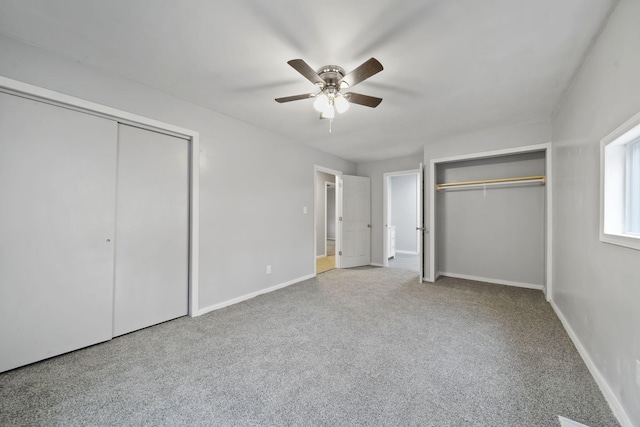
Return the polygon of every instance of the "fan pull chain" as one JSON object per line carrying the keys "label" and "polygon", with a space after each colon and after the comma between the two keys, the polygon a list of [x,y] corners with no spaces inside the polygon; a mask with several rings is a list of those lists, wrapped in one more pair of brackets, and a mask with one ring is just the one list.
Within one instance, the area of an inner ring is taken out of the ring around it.
{"label": "fan pull chain", "polygon": [[329,119],[329,133],[332,133],[332,125],[333,119]]}

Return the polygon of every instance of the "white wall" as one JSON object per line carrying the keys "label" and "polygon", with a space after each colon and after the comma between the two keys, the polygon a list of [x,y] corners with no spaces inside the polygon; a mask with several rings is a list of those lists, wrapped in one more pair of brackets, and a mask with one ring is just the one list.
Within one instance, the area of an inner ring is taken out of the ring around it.
{"label": "white wall", "polygon": [[640,384],[636,383],[636,360],[640,360],[640,251],[599,242],[599,140],[640,111],[640,4],[639,0],[621,0],[583,65],[553,120],[554,190],[553,208],[554,258],[554,278],[553,299],[560,312],[588,355],[597,372],[635,426],[640,426]]}
{"label": "white wall", "polygon": [[[520,186],[487,186],[486,191],[481,187],[459,190],[440,191],[436,193],[436,250],[438,254],[437,268],[439,273],[467,276],[486,281],[534,287],[543,287],[545,283],[545,204],[546,188],[540,184]],[[470,160],[439,164],[437,172],[437,182],[441,183],[545,175],[545,152],[536,152],[485,159]]]}
{"label": "white wall", "polygon": [[316,216],[316,257],[322,256],[326,256],[326,243],[325,239],[326,223],[325,189],[327,183],[335,183],[335,176],[327,173],[318,171],[316,174],[315,208]]}
{"label": "white wall", "polygon": [[[354,164],[303,145],[144,86],[0,35],[0,75],[4,76],[200,132],[201,159],[200,178],[200,309],[312,274],[314,270],[314,229],[313,216],[314,190],[314,164],[354,174],[356,169]],[[265,275],[266,264],[272,265],[272,275]],[[303,206],[308,207],[308,215],[303,214]]]}
{"label": "white wall", "polygon": [[402,171],[406,170],[417,169],[422,161],[422,154],[420,153],[410,156],[397,158],[381,161],[359,163],[357,166],[357,175],[370,177],[371,181],[371,219],[372,223],[371,234],[371,263],[376,264],[383,265],[383,233],[387,233],[383,223],[383,179],[384,173]]}
{"label": "white wall", "polygon": [[418,190],[416,175],[409,175],[393,176],[389,177],[390,209],[389,225],[396,225],[395,244],[396,251],[416,252],[417,248],[417,234],[416,227],[418,222],[417,213],[417,194]]}
{"label": "white wall", "polygon": [[[433,139],[425,143],[424,149],[425,179],[425,194],[424,201],[425,217],[428,218],[430,210],[429,188],[435,185],[431,180],[429,169],[431,160],[447,157],[532,145],[551,142],[551,126],[550,122],[517,125],[506,127],[481,130],[474,132]],[[425,234],[425,238],[423,242],[425,260],[429,259],[430,240],[435,234],[430,232]],[[425,278],[430,276],[430,264],[425,261]]]}

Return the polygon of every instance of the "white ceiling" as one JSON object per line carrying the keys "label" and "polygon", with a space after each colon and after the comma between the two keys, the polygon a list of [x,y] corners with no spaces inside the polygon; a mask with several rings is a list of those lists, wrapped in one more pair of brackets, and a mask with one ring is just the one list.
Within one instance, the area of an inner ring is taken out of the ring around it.
{"label": "white ceiling", "polygon": [[[549,120],[587,50],[616,0],[425,0],[403,1],[373,0],[327,0],[320,2],[293,0],[0,0],[0,32],[136,81],[327,152],[358,162],[402,156],[421,151],[424,143],[434,137],[477,129]],[[286,63],[289,59],[302,58],[313,68],[335,63],[350,71],[373,55],[386,69],[357,86],[354,91],[385,99],[376,109],[355,105],[334,120],[332,134],[327,120],[319,120],[310,99],[278,105],[273,98],[311,92],[316,88]]]}

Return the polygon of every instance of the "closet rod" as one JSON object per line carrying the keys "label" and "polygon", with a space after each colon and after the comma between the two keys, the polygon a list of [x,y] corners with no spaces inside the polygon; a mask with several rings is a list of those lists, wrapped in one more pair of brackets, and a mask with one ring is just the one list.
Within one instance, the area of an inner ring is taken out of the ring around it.
{"label": "closet rod", "polygon": [[436,190],[438,191],[449,188],[453,187],[470,186],[474,186],[486,184],[514,183],[523,182],[540,182],[541,185],[545,185],[546,181],[546,176],[528,176],[526,177],[520,177],[497,179],[484,180],[472,181],[460,182],[448,183],[436,184]]}

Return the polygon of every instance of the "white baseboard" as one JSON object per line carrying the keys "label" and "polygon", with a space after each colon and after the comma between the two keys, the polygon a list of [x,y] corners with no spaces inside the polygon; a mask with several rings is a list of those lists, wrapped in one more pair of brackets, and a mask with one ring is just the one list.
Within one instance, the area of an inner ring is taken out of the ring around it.
{"label": "white baseboard", "polygon": [[296,279],[254,292],[235,298],[207,307],[201,309],[197,311],[196,316],[198,316],[223,308],[245,301],[260,295],[275,291],[300,282],[312,278],[316,276],[315,274],[311,274]]}
{"label": "white baseboard", "polygon": [[384,267],[384,265],[380,263],[376,263],[372,262],[369,264],[372,266],[380,267]]}
{"label": "white baseboard", "polygon": [[561,426],[562,427],[590,427],[583,424],[567,418],[560,416],[558,416]]}
{"label": "white baseboard", "polygon": [[444,272],[439,272],[436,277],[443,276],[484,282],[517,287],[539,290],[544,290],[544,286],[542,285],[531,284],[519,282],[503,280],[500,279],[486,278],[475,276]]}
{"label": "white baseboard", "polygon": [[401,254],[414,255],[418,255],[418,252],[414,251],[408,251],[400,250],[396,249],[395,252]]}
{"label": "white baseboard", "polygon": [[326,253],[323,255],[316,255],[316,259],[325,258],[327,257]]}
{"label": "white baseboard", "polygon": [[550,304],[570,337],[592,376],[595,380],[614,414],[618,420],[622,427],[634,427],[629,417],[613,391],[589,355],[587,351],[568,322],[563,314],[552,299]]}

